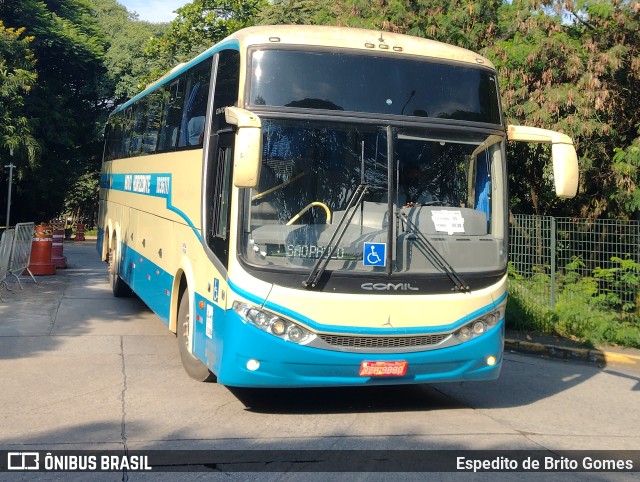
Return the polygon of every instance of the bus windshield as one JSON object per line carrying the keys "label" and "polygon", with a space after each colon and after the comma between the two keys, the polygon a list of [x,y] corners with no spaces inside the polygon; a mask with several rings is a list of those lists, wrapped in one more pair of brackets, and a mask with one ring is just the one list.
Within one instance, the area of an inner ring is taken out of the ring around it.
{"label": "bus windshield", "polygon": [[401,57],[379,56],[320,50],[307,51],[262,49],[252,52],[251,82],[249,102],[251,106],[269,106],[287,108],[302,108],[404,116],[425,117],[441,119],[501,124],[495,72],[484,68],[448,62]]}
{"label": "bus windshield", "polygon": [[[263,140],[262,167],[258,186],[245,193],[240,254],[249,264],[265,268],[310,270],[332,242],[336,245],[326,269],[363,272],[438,273],[438,269],[424,244],[424,238],[458,272],[498,271],[506,267],[503,226],[504,210],[503,184],[504,180],[503,143],[501,136],[470,133],[463,129],[454,131],[429,128],[407,128],[324,122],[266,119],[262,120]],[[346,211],[360,185],[366,189],[353,214]],[[333,237],[341,220],[347,213],[341,237]]]}

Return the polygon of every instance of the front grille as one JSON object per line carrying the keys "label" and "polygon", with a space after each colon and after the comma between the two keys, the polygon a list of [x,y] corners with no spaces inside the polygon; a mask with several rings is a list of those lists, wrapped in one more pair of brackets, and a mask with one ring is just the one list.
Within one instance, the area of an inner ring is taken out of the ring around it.
{"label": "front grille", "polygon": [[440,343],[450,336],[449,334],[422,335],[420,336],[399,336],[395,337],[387,336],[350,336],[338,335],[320,334],[319,337],[328,344],[336,347],[362,349],[363,348],[376,349],[430,347]]}

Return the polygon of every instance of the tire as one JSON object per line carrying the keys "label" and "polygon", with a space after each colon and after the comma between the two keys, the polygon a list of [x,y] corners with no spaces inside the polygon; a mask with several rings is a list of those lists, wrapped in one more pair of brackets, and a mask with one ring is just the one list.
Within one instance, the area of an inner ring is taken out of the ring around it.
{"label": "tire", "polygon": [[108,255],[108,267],[109,281],[112,291],[114,297],[121,298],[129,297],[131,294],[131,289],[119,275],[119,259],[116,258],[116,250],[113,248],[109,248]]}
{"label": "tire", "polygon": [[204,363],[194,356],[189,349],[190,345],[189,331],[191,322],[190,315],[189,292],[185,289],[180,299],[177,318],[177,337],[178,347],[182,364],[185,370],[190,377],[198,381],[205,382],[213,382],[216,378]]}

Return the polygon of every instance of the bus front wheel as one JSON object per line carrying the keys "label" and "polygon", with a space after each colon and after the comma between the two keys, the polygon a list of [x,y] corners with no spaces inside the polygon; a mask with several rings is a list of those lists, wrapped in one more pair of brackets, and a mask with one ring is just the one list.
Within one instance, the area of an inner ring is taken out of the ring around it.
{"label": "bus front wheel", "polygon": [[189,349],[191,341],[189,335],[191,320],[189,298],[189,292],[185,289],[180,299],[177,320],[177,339],[180,356],[183,367],[189,376],[194,379],[203,382],[208,382],[215,381],[215,377],[205,364],[193,355]]}

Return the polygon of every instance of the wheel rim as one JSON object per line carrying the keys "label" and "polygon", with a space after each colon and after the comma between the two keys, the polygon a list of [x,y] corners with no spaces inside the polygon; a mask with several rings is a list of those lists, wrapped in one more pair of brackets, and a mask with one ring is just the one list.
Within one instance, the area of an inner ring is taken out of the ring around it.
{"label": "wheel rim", "polygon": [[112,282],[116,274],[115,271],[115,250],[111,248],[109,249],[108,262],[108,271]]}
{"label": "wheel rim", "polygon": [[187,352],[190,353],[189,346],[189,328],[190,314],[191,313],[187,312],[182,322],[182,334],[183,344],[186,349]]}

